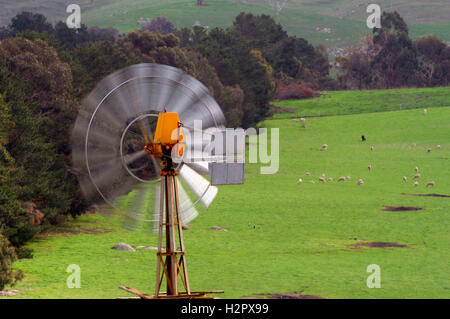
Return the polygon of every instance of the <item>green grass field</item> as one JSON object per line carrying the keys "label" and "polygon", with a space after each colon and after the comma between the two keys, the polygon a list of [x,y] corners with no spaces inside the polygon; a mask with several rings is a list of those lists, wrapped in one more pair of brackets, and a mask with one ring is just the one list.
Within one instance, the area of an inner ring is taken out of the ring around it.
{"label": "green grass field", "polygon": [[[77,2],[80,6],[82,11],[82,22],[89,26],[96,25],[103,27],[112,26],[116,28],[122,33],[141,28],[137,23],[139,18],[152,18],[163,16],[171,20],[177,28],[184,27],[191,27],[195,21],[210,27],[227,27],[231,25],[237,15],[241,12],[250,12],[256,14],[267,14],[272,16],[292,35],[302,37],[314,44],[323,44],[328,47],[344,47],[348,45],[354,45],[365,33],[370,32],[365,23],[368,16],[366,9],[368,4],[373,2],[368,0],[328,0],[322,1],[300,0],[291,0],[278,18],[266,0],[204,0],[207,6],[199,7],[195,5],[196,0],[167,0],[163,1],[155,0],[82,0]],[[376,2],[385,11],[398,10],[408,23],[412,38],[433,34],[450,43],[450,22],[448,18],[450,14],[450,7],[446,1],[442,0],[420,1],[400,0],[380,0]],[[0,0],[0,25],[7,25],[12,17],[21,10],[26,10],[44,14],[52,23],[67,19],[66,6],[74,1],[66,0],[43,0],[38,2],[30,0],[12,1]],[[331,34],[317,32],[316,28],[331,28]]]}
{"label": "green grass field", "polygon": [[[276,175],[260,175],[260,164],[246,164],[246,184],[219,187],[219,193],[213,204],[190,224],[191,229],[184,232],[191,290],[225,290],[219,297],[236,298],[264,293],[287,293],[296,291],[327,298],[450,298],[449,251],[450,239],[448,231],[449,198],[411,196],[402,194],[450,194],[450,140],[450,111],[448,95],[432,94],[426,99],[428,114],[424,115],[422,109],[396,110],[398,100],[392,101],[392,108],[385,108],[381,104],[383,93],[367,92],[335,92],[349,99],[359,94],[359,105],[370,104],[349,110],[355,114],[307,118],[307,129],[291,119],[274,119],[263,122],[260,127],[280,128],[280,168]],[[44,235],[28,244],[35,252],[35,258],[17,261],[14,267],[24,269],[26,278],[16,287],[21,293],[13,298],[114,298],[129,295],[118,289],[118,285],[127,285],[149,293],[154,291],[156,260],[155,251],[119,252],[110,248],[119,241],[133,245],[156,245],[157,239],[155,234],[131,233],[120,229],[114,217],[106,218],[100,215],[85,215],[55,233]],[[366,286],[367,268],[371,263],[381,266],[381,289],[370,289]],[[71,263],[81,266],[81,289],[68,289],[66,269]],[[366,242],[391,242],[408,246],[403,248],[372,248],[354,246]],[[385,205],[422,207],[417,211],[391,212],[381,211]],[[417,188],[412,186],[415,166],[420,168],[421,177]],[[400,90],[396,93],[404,98],[411,93],[410,103],[415,101],[414,91]],[[334,178],[334,182],[320,183],[317,179],[322,173]],[[324,104],[323,113],[336,114],[333,103]],[[215,224],[230,230],[224,233],[209,229]],[[338,177],[351,175],[351,181],[337,182]],[[437,183],[433,189],[424,187],[429,180]],[[329,149],[323,152],[318,150],[325,142]],[[124,209],[129,201],[126,196],[121,203]],[[363,133],[368,140],[364,143],[359,139]],[[364,186],[356,185],[359,178],[364,180]],[[408,176],[408,182],[402,182],[402,176]],[[297,185],[298,178],[303,178],[303,184]],[[390,103],[389,93],[383,103]],[[376,113],[356,114],[362,111]],[[370,163],[373,171],[366,169]],[[425,150],[432,147],[431,154]]]}
{"label": "green grass field", "polygon": [[392,111],[410,109],[425,109],[429,107],[437,107],[450,106],[450,87],[438,87],[440,88],[402,89],[380,90],[352,91],[329,91],[321,92],[320,96],[316,98],[297,100],[274,101],[273,104],[285,108],[286,113],[280,113],[274,114],[273,118],[279,119],[284,118],[292,118],[306,116],[317,116],[346,115],[358,113],[366,113]]}
{"label": "green grass field", "polygon": [[[251,5],[245,4],[239,1],[221,0],[204,1],[209,6],[199,7],[191,0],[174,0],[161,2],[153,0],[147,1],[135,0],[133,1],[113,1],[101,6],[88,7],[84,16],[87,25],[111,26],[118,28],[122,33],[141,28],[137,23],[139,17],[150,18],[164,16],[173,22],[177,28],[190,27],[196,21],[211,28],[216,27],[227,27],[231,25],[237,15],[241,12],[250,12],[254,14],[265,14],[270,15],[285,28],[289,34],[302,37],[314,44],[323,44],[328,47],[343,47],[354,44],[366,33],[372,31],[367,29],[366,21],[368,15],[365,10],[369,2],[350,3],[346,1],[321,1],[317,3],[306,0],[299,0],[291,1],[278,17],[265,0],[251,1]],[[405,7],[401,5],[407,2],[402,0],[396,5],[392,6],[393,10],[399,10],[401,14],[408,17],[407,23],[411,25],[411,35],[415,38],[421,36],[433,34],[450,43],[448,17],[444,13],[450,11],[440,1],[424,6],[420,2]],[[316,28],[326,28],[331,28],[331,34],[318,32]],[[381,6],[387,10],[392,9],[386,2],[382,0]],[[428,12],[433,19],[423,20],[424,12]]]}

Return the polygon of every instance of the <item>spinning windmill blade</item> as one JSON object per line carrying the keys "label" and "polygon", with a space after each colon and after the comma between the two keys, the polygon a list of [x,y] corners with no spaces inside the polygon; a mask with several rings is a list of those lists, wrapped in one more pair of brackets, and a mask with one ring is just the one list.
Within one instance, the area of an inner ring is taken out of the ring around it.
{"label": "spinning windmill blade", "polygon": [[[75,124],[72,135],[72,149],[73,165],[78,174],[80,186],[85,196],[92,201],[105,201],[117,208],[117,198],[132,191],[140,184],[147,184],[147,187],[140,187],[135,190],[140,196],[133,196],[134,201],[150,200],[154,205],[147,205],[147,210],[158,209],[147,214],[137,213],[144,208],[133,201],[130,205],[130,211],[122,213],[124,228],[131,230],[143,227],[150,230],[155,229],[158,223],[159,203],[159,188],[161,165],[161,159],[151,156],[144,150],[145,146],[153,140],[159,112],[177,112],[184,131],[194,133],[194,121],[201,121],[201,133],[213,130],[223,130],[225,122],[223,113],[204,85],[179,69],[168,66],[155,64],[138,64],[120,70],[103,79],[84,101]],[[181,179],[178,183],[182,221],[186,223],[194,219],[198,214],[195,205],[201,202],[205,208],[210,205],[217,193],[217,188],[211,185],[208,175],[208,162],[189,163],[189,168],[182,160],[177,163]],[[203,148],[207,142],[195,140]],[[194,147],[192,140],[190,145],[185,148]]]}
{"label": "spinning windmill blade", "polygon": [[[227,144],[225,154],[221,153],[225,120],[223,113],[205,86],[179,69],[158,64],[137,64],[118,71],[103,79],[84,101],[73,130],[72,139],[73,164],[78,175],[80,185],[87,198],[93,201],[101,199],[114,206],[120,196],[126,194],[133,199],[126,211],[118,213],[123,219],[123,227],[130,230],[145,229],[158,232],[157,273],[155,299],[162,296],[195,298],[204,296],[205,292],[190,292],[182,230],[183,226],[198,216],[197,203],[207,208],[217,195],[217,188],[211,185],[209,176],[216,180],[215,184],[239,183],[243,177],[243,164],[238,164],[238,171],[233,168],[236,163],[217,163],[221,156],[228,156],[229,149]],[[165,278],[167,292],[160,292]],[[186,292],[180,292],[179,285],[180,278]],[[218,147],[211,153],[213,140]],[[126,287],[121,287],[132,292],[137,291]],[[163,236],[166,242],[163,248]],[[194,137],[200,134],[200,139]]]}

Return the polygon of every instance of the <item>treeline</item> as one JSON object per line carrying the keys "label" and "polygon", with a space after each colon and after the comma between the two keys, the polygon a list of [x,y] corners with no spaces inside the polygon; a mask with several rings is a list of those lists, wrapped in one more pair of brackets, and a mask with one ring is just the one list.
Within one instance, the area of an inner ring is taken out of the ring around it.
{"label": "treeline", "polygon": [[344,89],[379,89],[405,87],[422,87],[447,86],[450,82],[450,48],[446,43],[434,36],[423,37],[414,41],[409,37],[407,25],[397,12],[383,12],[381,19],[381,28],[373,30],[373,34],[369,34],[362,38],[357,46],[348,48],[349,55],[335,58],[339,72],[338,76],[339,88]]}

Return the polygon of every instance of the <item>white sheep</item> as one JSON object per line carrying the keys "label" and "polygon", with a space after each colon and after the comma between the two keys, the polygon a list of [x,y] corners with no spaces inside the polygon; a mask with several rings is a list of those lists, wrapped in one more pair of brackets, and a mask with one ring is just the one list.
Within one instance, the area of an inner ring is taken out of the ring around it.
{"label": "white sheep", "polygon": [[305,118],[301,118],[300,121],[301,119],[302,125],[305,129],[306,127],[306,125]]}
{"label": "white sheep", "polygon": [[407,181],[407,177],[405,176],[403,176],[403,182],[406,182]]}
{"label": "white sheep", "polygon": [[339,176],[338,182],[343,181],[345,181],[346,177],[345,179],[345,176],[341,176],[340,178]]}
{"label": "white sheep", "polygon": [[435,186],[435,182],[433,181],[431,181],[427,183],[426,186],[426,187],[430,186],[434,187]]}
{"label": "white sheep", "polygon": [[302,184],[303,180],[302,182],[302,178],[299,178],[298,182],[296,183],[298,184]]}
{"label": "white sheep", "polygon": [[374,146],[371,146],[370,149],[372,152],[374,150]]}
{"label": "white sheep", "polygon": [[419,168],[417,167],[415,167],[416,174],[418,171],[419,173]]}
{"label": "white sheep", "polygon": [[358,181],[358,185],[363,185],[364,183],[362,179],[359,179]]}
{"label": "white sheep", "polygon": [[325,173],[321,173],[323,174],[320,176],[325,177],[326,177],[326,174]]}
{"label": "white sheep", "polygon": [[319,181],[325,183],[326,182],[324,178],[323,177],[319,177]]}
{"label": "white sheep", "polygon": [[328,146],[327,144],[323,144],[320,150],[323,151],[327,150]]}
{"label": "white sheep", "polygon": [[347,180],[351,180],[351,176],[349,176],[351,175],[347,176]]}
{"label": "white sheep", "polygon": [[439,149],[441,148],[441,145],[437,145],[436,148]]}
{"label": "white sheep", "polygon": [[418,181],[414,182],[413,186],[416,187],[418,187],[419,183],[417,182]]}
{"label": "white sheep", "polygon": [[330,176],[328,179],[328,182],[332,182],[333,180],[332,176],[331,178]]}
{"label": "white sheep", "polygon": [[428,114],[427,113],[427,109],[422,110],[424,111],[424,115]]}
{"label": "white sheep", "polygon": [[421,174],[417,174],[412,178],[417,179],[421,177]]}

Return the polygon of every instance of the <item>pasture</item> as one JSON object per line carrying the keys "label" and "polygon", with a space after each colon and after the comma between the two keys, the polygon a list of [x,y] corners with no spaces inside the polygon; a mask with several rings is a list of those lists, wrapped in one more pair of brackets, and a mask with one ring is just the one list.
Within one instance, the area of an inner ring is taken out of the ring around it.
{"label": "pasture", "polygon": [[[237,298],[267,294],[297,292],[327,298],[450,298],[448,273],[450,240],[448,219],[450,198],[414,196],[406,194],[437,194],[450,195],[450,111],[448,95],[431,94],[425,101],[429,113],[425,115],[418,101],[416,108],[397,110],[397,100],[385,108],[366,92],[354,92],[369,95],[364,101],[359,97],[360,104],[372,105],[370,110],[348,109],[345,116],[336,112],[334,103],[320,104],[329,117],[306,117],[307,127],[289,118],[276,118],[260,123],[260,127],[280,128],[280,166],[277,175],[260,175],[260,164],[246,164],[246,184],[219,187],[219,193],[210,208],[189,224],[191,229],[184,232],[188,267],[192,290],[224,290],[223,298]],[[23,259],[15,263],[15,267],[23,269],[27,277],[16,288],[21,292],[13,298],[113,298],[130,295],[118,289],[118,285],[126,285],[152,294],[154,290],[156,259],[155,251],[139,249],[135,252],[114,251],[110,247],[119,242],[125,242],[133,246],[144,245],[156,246],[157,234],[131,233],[118,227],[118,219],[111,215],[85,215],[48,234],[44,234],[27,245],[35,251],[33,259]],[[68,289],[66,285],[67,266],[75,263],[81,267],[81,288]],[[372,263],[381,267],[381,289],[369,289],[366,284],[367,268]],[[383,211],[384,206],[404,206],[422,208],[414,211]],[[315,115],[313,104],[302,109],[298,104],[295,109],[303,116]],[[367,247],[376,242],[393,243],[400,247]],[[421,175],[418,188],[413,186],[416,165]],[[323,174],[335,180],[323,183],[317,180]],[[130,201],[122,198],[122,209],[129,209]],[[226,228],[227,232],[211,230],[214,225]],[[351,180],[337,182],[339,176],[349,176]],[[427,181],[435,181],[435,187],[425,187]],[[325,142],[329,150],[318,151]],[[364,185],[357,185],[358,179],[363,179]],[[367,141],[361,142],[361,135],[365,135]],[[303,179],[302,185],[296,184],[299,178]],[[409,94],[407,89],[398,93]],[[384,103],[391,103],[387,97]]]}

